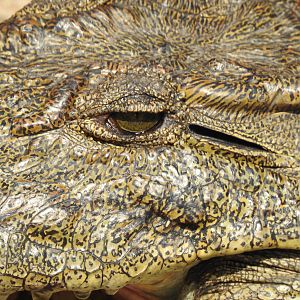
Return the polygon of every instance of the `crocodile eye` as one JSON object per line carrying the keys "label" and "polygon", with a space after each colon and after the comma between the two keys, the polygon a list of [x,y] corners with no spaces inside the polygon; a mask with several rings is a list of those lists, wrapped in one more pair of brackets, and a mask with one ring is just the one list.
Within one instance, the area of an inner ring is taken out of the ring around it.
{"label": "crocodile eye", "polygon": [[107,122],[107,126],[119,131],[123,134],[130,135],[136,135],[155,130],[163,123],[164,115],[163,113],[136,112],[114,112],[108,117]]}

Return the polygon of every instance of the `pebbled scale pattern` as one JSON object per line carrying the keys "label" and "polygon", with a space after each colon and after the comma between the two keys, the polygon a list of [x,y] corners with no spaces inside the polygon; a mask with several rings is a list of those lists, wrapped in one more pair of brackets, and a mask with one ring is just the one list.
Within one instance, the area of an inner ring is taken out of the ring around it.
{"label": "pebbled scale pattern", "polygon": [[[0,300],[17,291],[30,290],[35,300],[49,299],[53,293],[67,290],[84,299],[94,290],[103,290],[112,295],[129,283],[161,299],[179,287],[189,269],[207,259],[275,248],[272,258],[261,256],[257,267],[251,267],[252,259],[234,262],[235,281],[241,283],[232,288],[226,265],[221,265],[217,278],[206,273],[206,283],[187,285],[185,291],[191,286],[194,299],[289,299],[299,298],[300,188],[300,5],[298,0],[150,0],[71,0],[36,0],[0,25]],[[124,137],[111,130],[99,119],[110,112],[136,112],[165,113],[164,124],[150,133]],[[267,283],[265,294],[257,294],[252,282],[244,278],[264,278],[271,274],[277,284],[283,276],[279,269],[286,262],[287,270],[296,265],[296,273],[286,278],[278,295],[278,285]],[[244,141],[245,145],[201,134],[203,127]],[[209,286],[220,279],[224,283],[213,293]],[[280,250],[292,251],[282,259]],[[248,141],[257,147],[247,146]]]}

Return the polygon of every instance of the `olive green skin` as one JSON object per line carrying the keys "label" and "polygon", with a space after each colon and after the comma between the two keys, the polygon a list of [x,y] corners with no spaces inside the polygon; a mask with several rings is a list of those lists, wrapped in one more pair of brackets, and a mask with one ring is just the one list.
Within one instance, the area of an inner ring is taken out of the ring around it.
{"label": "olive green skin", "polygon": [[[288,299],[299,295],[300,246],[299,206],[300,200],[300,91],[299,62],[300,40],[299,1],[220,1],[147,1],[143,0],[113,1],[78,1],[34,1],[0,26],[0,256],[0,288],[4,299],[15,291],[26,290],[48,294],[63,290],[85,292],[101,289],[112,295],[126,285],[133,285],[148,293],[163,299],[179,289],[189,269],[202,261],[221,256],[234,256],[246,252],[273,249],[270,269],[263,267],[254,272],[255,279],[279,274],[273,270],[284,262],[291,274],[283,285],[289,287],[278,292],[278,285],[268,285],[269,299]],[[144,112],[165,114],[161,125],[153,130],[134,135],[126,135],[106,125],[106,117],[115,112]],[[245,282],[238,292],[228,284],[224,287],[228,294],[219,291],[212,296],[201,290],[197,281],[183,288],[183,297],[194,299],[236,299],[261,299],[256,290]],[[237,267],[241,283],[246,275]],[[232,278],[229,272],[222,281]]]}

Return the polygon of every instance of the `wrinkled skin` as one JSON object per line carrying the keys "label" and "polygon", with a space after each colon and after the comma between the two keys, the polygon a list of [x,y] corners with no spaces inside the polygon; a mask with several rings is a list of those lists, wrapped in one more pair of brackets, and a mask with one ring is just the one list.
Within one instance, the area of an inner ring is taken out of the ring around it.
{"label": "wrinkled skin", "polygon": [[[297,299],[300,295],[300,230],[299,225],[300,179],[300,29],[299,1],[194,0],[188,1],[172,0],[51,1],[35,1],[0,25],[0,264],[0,300],[18,291],[30,291],[34,299],[59,299],[59,292],[74,291],[77,298],[87,299],[91,290],[113,295],[117,299]],[[25,297],[23,293],[11,295],[10,300]],[[147,112],[150,122],[142,118]],[[93,292],[91,299],[100,298]]]}

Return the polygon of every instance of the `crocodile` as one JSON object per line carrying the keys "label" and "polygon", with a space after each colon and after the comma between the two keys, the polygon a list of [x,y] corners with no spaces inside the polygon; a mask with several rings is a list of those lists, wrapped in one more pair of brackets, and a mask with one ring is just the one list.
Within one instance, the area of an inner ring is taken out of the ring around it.
{"label": "crocodile", "polygon": [[125,300],[184,299],[240,300],[251,299],[300,299],[300,14],[300,2],[295,0],[35,0],[0,25],[0,300],[119,299]]}

